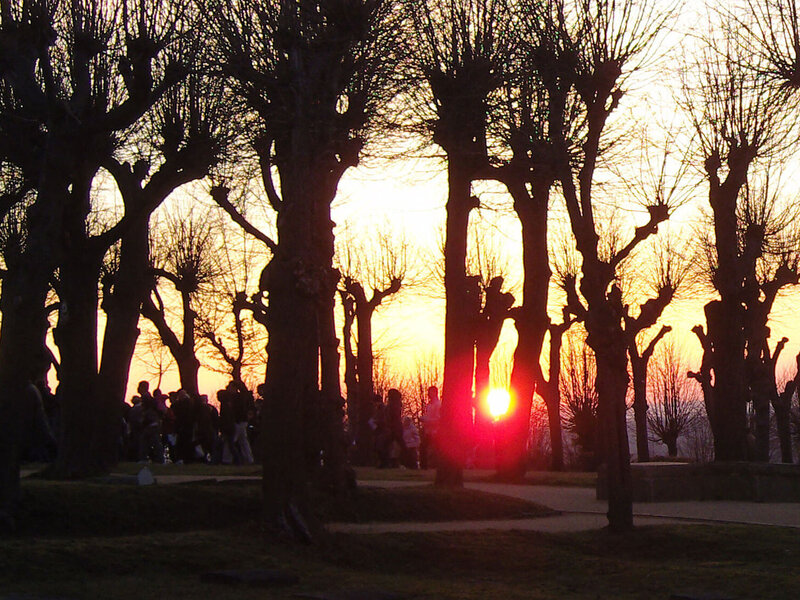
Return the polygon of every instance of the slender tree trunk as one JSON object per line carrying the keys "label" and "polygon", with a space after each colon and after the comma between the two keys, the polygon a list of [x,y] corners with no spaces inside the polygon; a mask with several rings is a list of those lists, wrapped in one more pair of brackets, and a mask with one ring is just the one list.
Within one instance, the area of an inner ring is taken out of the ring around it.
{"label": "slender tree trunk", "polygon": [[347,414],[351,437],[355,438],[359,425],[358,398],[356,360],[352,347],[352,328],[355,317],[354,301],[351,296],[346,293],[341,293],[344,315],[343,338],[345,370],[344,378],[347,400]]}
{"label": "slender tree trunk", "polygon": [[547,408],[551,447],[551,468],[555,471],[564,471],[563,433],[561,419],[560,373],[561,369],[561,351],[564,334],[570,326],[565,313],[565,322],[560,325],[551,325],[550,330],[549,371],[548,380],[544,386],[543,391],[544,400]]}
{"label": "slender tree trunk", "polygon": [[636,429],[637,459],[639,463],[650,462],[647,416],[648,406],[646,393],[647,385],[647,361],[631,352],[631,367],[633,382],[634,399],[633,404],[635,425]]}
{"label": "slender tree trunk", "polygon": [[374,397],[373,367],[374,361],[372,347],[372,318],[373,310],[367,301],[362,290],[359,285],[360,297],[356,297],[357,341],[358,412],[359,416],[356,443],[356,460],[359,465],[374,465],[374,436],[369,424],[369,417],[372,413]]}
{"label": "slender tree trunk", "polygon": [[474,353],[474,326],[480,307],[479,291],[471,288],[466,273],[467,235],[470,212],[477,205],[471,194],[471,178],[466,168],[458,164],[458,160],[451,156],[448,165],[448,194],[445,251],[445,279],[446,301],[444,367],[441,418],[439,430],[440,456],[436,477],[436,485],[463,486],[463,470],[472,441],[472,391],[475,360]]}
{"label": "slender tree trunk", "polygon": [[[546,332],[550,323],[547,312],[548,291],[551,273],[549,266],[549,254],[547,244],[547,207],[552,180],[537,180],[532,187],[533,193],[529,196],[524,184],[508,187],[514,198],[514,206],[522,227],[522,251],[524,275],[522,304],[515,312],[515,324],[518,335],[511,376],[511,388],[514,400],[504,431],[503,450],[499,455],[498,474],[505,479],[519,479],[524,475],[526,450],[533,396],[538,387],[543,385],[540,359]],[[546,402],[551,439],[557,438],[560,442],[560,416],[558,407]],[[560,451],[553,455],[553,465],[563,469],[563,459]],[[558,429],[554,436],[553,426]]]}
{"label": "slender tree trunk", "polygon": [[341,394],[339,340],[336,334],[335,305],[336,290],[341,274],[331,266],[334,254],[333,222],[330,218],[330,202],[318,206],[318,231],[314,233],[318,244],[318,258],[320,272],[328,274],[323,279],[319,304],[318,321],[319,336],[321,388],[320,400],[323,404],[319,409],[323,439],[323,458],[322,485],[338,494],[345,493],[348,480],[347,471],[346,442],[344,432],[344,400]]}

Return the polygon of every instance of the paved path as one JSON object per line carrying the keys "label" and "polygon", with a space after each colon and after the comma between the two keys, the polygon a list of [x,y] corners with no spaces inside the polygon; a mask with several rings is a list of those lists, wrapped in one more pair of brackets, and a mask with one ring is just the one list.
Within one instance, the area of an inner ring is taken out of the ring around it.
{"label": "paved path", "polygon": [[[394,523],[330,524],[327,529],[336,532],[369,533],[432,531],[525,530],[548,532],[566,532],[599,529],[606,526],[607,502],[596,500],[594,488],[520,485],[493,483],[465,483],[467,488],[524,499],[550,507],[562,514],[529,519],[422,523]],[[690,502],[638,503],[634,505],[634,524],[638,526],[674,523],[733,523],[771,525],[800,528],[800,503],[763,503],[720,501]],[[360,485],[382,487],[402,487],[420,484],[406,481],[361,481]]]}

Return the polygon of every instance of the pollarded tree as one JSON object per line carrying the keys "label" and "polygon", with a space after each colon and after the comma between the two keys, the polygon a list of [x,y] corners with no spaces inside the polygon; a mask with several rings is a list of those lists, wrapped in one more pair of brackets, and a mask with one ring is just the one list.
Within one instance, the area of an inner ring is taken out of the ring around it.
{"label": "pollarded tree", "polygon": [[277,214],[277,235],[272,259],[262,275],[262,294],[269,295],[265,316],[269,337],[264,418],[264,479],[265,517],[269,526],[296,537],[309,537],[301,512],[309,473],[304,454],[304,416],[314,404],[323,403],[316,413],[326,415],[326,466],[337,473],[332,484],[344,486],[341,394],[339,390],[339,365],[333,309],[338,275],[332,267],[334,244],[330,207],[345,170],[358,164],[359,156],[396,91],[403,15],[394,0],[279,0],[274,2],[199,0],[215,42],[220,71],[252,116],[252,144],[259,161],[268,201]]}
{"label": "pollarded tree", "polygon": [[[632,489],[626,418],[626,397],[629,380],[623,297],[617,282],[618,269],[640,243],[657,232],[659,224],[668,218],[671,208],[663,196],[646,199],[646,220],[633,231],[627,241],[604,251],[598,226],[598,200],[595,182],[598,167],[608,136],[608,121],[622,99],[626,75],[637,67],[653,41],[663,31],[668,12],[660,13],[652,3],[588,0],[577,2],[556,1],[540,6],[536,16],[548,24],[540,35],[550,37],[551,56],[541,58],[541,67],[552,74],[542,82],[549,89],[557,90],[567,85],[575,92],[585,123],[578,153],[574,153],[566,135],[568,128],[564,122],[551,127],[550,135],[554,137],[557,171],[577,248],[582,258],[581,277],[568,299],[570,311],[582,319],[588,333],[587,342],[594,352],[597,365],[598,410],[604,459],[607,467],[609,486],[609,527],[613,530],[626,530],[632,527]],[[646,315],[662,300],[669,290],[659,290],[657,296],[643,303],[639,312]]]}
{"label": "pollarded tree", "polygon": [[648,311],[640,310],[636,318],[630,312],[630,308],[626,304],[625,328],[628,339],[628,353],[631,366],[631,375],[633,391],[633,404],[638,462],[646,462],[650,460],[648,439],[648,402],[647,398],[648,382],[648,366],[658,344],[673,328],[668,325],[662,325],[658,332],[650,337],[642,349],[639,345],[639,337],[658,322],[667,306],[674,298],[688,273],[688,264],[670,241],[666,240],[654,248],[654,253],[650,256],[645,255],[653,266],[653,276],[650,285],[659,301],[651,304]]}
{"label": "pollarded tree", "polygon": [[[153,323],[164,345],[168,347],[177,365],[181,387],[193,396],[199,395],[198,378],[200,362],[197,357],[198,333],[197,329],[198,315],[197,299],[203,288],[209,285],[216,273],[213,258],[215,241],[213,228],[193,212],[186,217],[177,216],[170,219],[165,229],[155,241],[150,294],[142,302],[141,311],[143,316]],[[164,295],[159,285],[162,281],[166,282],[177,292],[179,309],[164,300]],[[173,330],[171,314],[176,314],[180,336]]]}
{"label": "pollarded tree", "polygon": [[504,0],[408,0],[404,4],[412,17],[410,40],[411,62],[417,79],[424,84],[416,105],[422,110],[418,120],[426,137],[443,149],[447,158],[448,188],[445,251],[445,284],[446,294],[444,374],[440,436],[442,454],[437,473],[437,484],[460,485],[468,451],[472,414],[475,327],[477,302],[475,290],[466,273],[467,235],[470,214],[479,204],[472,192],[472,183],[487,166],[487,124],[491,97],[503,83],[503,71],[512,46],[510,13]]}
{"label": "pollarded tree", "polygon": [[739,43],[724,31],[722,40],[710,40],[699,61],[697,81],[687,81],[685,106],[697,132],[698,150],[707,183],[713,231],[708,251],[712,285],[719,297],[705,305],[706,327],[694,327],[703,348],[703,364],[696,376],[701,381],[708,416],[714,436],[715,460],[747,460],[747,406],[749,395],[746,360],[749,328],[748,315],[758,311],[765,315],[760,321],[762,330],[753,349],[756,354],[761,352],[763,332],[772,301],[766,306],[760,302],[771,295],[763,290],[757,276],[756,265],[763,255],[767,222],[748,222],[740,220],[742,204],[747,198],[748,182],[761,161],[779,154],[786,140],[789,90],[777,86],[766,76],[760,73],[758,58],[752,51],[753,46]]}
{"label": "pollarded tree", "polygon": [[[337,263],[343,278],[340,284],[340,293],[345,313],[344,336],[348,335],[348,310],[352,310],[356,323],[356,362],[355,369],[357,392],[353,398],[348,392],[348,415],[355,418],[350,427],[355,426],[356,460],[361,464],[368,464],[374,446],[370,428],[368,423],[374,396],[373,375],[373,363],[374,359],[372,325],[374,314],[383,303],[398,293],[403,285],[407,285],[408,261],[408,245],[403,239],[398,239],[387,232],[376,232],[370,241],[363,239],[359,242],[354,234],[346,236],[342,243],[343,247],[339,253]],[[350,402],[355,403],[356,409],[351,411]],[[366,290],[371,290],[369,297]]]}
{"label": "pollarded tree", "polygon": [[649,406],[646,415],[650,431],[649,440],[667,445],[669,457],[678,456],[678,440],[693,424],[699,414],[701,402],[695,385],[690,382],[686,374],[687,371],[680,350],[669,340],[658,352],[650,366],[651,374],[648,386]]}
{"label": "pollarded tree", "polygon": [[[0,79],[2,111],[1,156],[19,167],[30,181],[36,181],[36,198],[27,210],[25,246],[14,270],[5,273],[1,306],[4,316],[0,330],[0,411],[20,397],[27,378],[38,377],[48,368],[44,341],[48,326],[46,300],[54,272],[64,266],[60,280],[66,287],[76,282],[65,261],[69,250],[74,257],[86,241],[93,178],[105,159],[113,154],[119,143],[170,87],[184,75],[177,46],[187,39],[185,2],[155,4],[141,0],[51,2],[44,0],[18,0],[1,4],[0,27],[4,57]],[[92,446],[96,432],[109,424],[85,404],[96,399],[75,377],[63,388],[64,412],[76,437],[84,437],[84,447]],[[90,364],[97,345],[85,344],[62,355],[62,376],[66,377]],[[83,461],[79,466],[59,464],[59,471],[80,474],[92,468]],[[78,302],[73,313],[77,330],[79,316],[90,313]],[[69,304],[62,297],[61,316],[68,316]],[[98,274],[102,255],[90,269]],[[97,279],[91,282],[96,297]],[[97,328],[85,323],[90,333]]]}

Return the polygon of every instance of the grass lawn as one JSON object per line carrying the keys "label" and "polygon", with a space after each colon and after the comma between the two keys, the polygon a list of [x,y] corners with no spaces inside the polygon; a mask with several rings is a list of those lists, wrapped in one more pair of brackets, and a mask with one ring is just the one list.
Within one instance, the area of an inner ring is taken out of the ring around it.
{"label": "grass lawn", "polygon": [[[477,532],[362,535],[348,534],[322,535],[309,547],[264,540],[258,525],[259,482],[227,484],[204,483],[146,487],[25,480],[25,506],[18,535],[0,539],[0,597],[137,599],[146,598],[237,600],[291,598],[297,594],[343,590],[374,590],[395,593],[407,598],[446,599],[668,599],[672,593],[689,591],[739,599],[796,599],[800,581],[800,530],[738,526],[670,526],[642,528],[628,535],[612,536],[603,531],[574,534],[544,534],[533,532]],[[360,490],[352,506],[341,506],[316,499],[320,519],[332,521],[510,517],[536,513],[543,508],[524,502],[470,491],[442,493],[427,486],[409,488]],[[275,568],[299,576],[300,583],[285,587],[259,588],[207,583],[200,578],[211,569]]]}

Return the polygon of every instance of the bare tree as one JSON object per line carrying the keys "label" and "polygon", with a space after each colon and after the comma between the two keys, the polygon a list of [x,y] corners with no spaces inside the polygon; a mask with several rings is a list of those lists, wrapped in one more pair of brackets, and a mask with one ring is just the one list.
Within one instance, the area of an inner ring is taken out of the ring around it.
{"label": "bare tree", "polygon": [[[211,282],[215,273],[213,258],[215,238],[213,228],[194,212],[184,218],[180,216],[172,217],[156,243],[151,293],[142,303],[142,315],[154,324],[164,345],[168,347],[177,365],[182,389],[193,395],[199,395],[198,378],[200,362],[197,356],[198,337],[197,332],[198,309],[195,304],[202,288]],[[174,309],[166,299],[158,284],[162,281],[168,282],[178,295],[177,302],[180,308],[176,311],[180,337],[173,329],[171,314]]]}
{"label": "bare tree", "polygon": [[[21,396],[26,379],[42,376],[50,364],[44,341],[48,326],[46,300],[54,272],[59,269],[60,297],[61,386],[64,430],[56,469],[71,477],[106,468],[115,458],[108,450],[110,415],[93,391],[96,382],[97,280],[104,252],[94,251],[95,240],[89,239],[87,217],[90,212],[92,182],[98,170],[140,120],[185,73],[179,46],[192,40],[186,27],[191,15],[184,2],[157,4],[136,0],[53,2],[41,0],[4,1],[0,10],[0,34],[6,47],[13,48],[2,68],[2,157],[17,165],[36,186],[36,200],[28,210],[26,244],[15,269],[4,274],[2,309],[4,314],[0,337],[0,376],[3,408]],[[67,341],[80,338],[80,344]]]}
{"label": "bare tree", "polygon": [[[331,485],[343,491],[345,485],[343,425],[343,402],[339,388],[339,357],[333,310],[338,275],[332,267],[334,244],[330,207],[344,171],[358,164],[359,156],[396,89],[401,15],[391,0],[279,1],[275,2],[199,0],[218,51],[220,70],[252,115],[252,143],[260,164],[262,180],[269,203],[277,214],[277,241],[271,244],[273,257],[263,274],[261,292],[269,295],[265,316],[269,337],[264,418],[264,479],[265,517],[271,528],[305,539],[310,535],[300,511],[310,473],[305,460],[304,415],[310,412],[324,415],[325,463]],[[320,410],[306,410],[321,401]],[[280,186],[273,180],[277,171]]]}
{"label": "bare tree", "polygon": [[487,125],[490,96],[502,85],[503,71],[512,41],[509,36],[511,19],[503,0],[428,0],[421,2],[410,0],[404,3],[412,18],[410,49],[417,77],[425,83],[417,106],[426,108],[418,121],[427,137],[443,149],[447,157],[448,187],[445,258],[446,313],[445,318],[445,364],[440,435],[442,455],[437,471],[437,484],[460,486],[469,446],[469,433],[472,423],[472,378],[474,371],[474,327],[479,308],[478,291],[466,274],[467,232],[471,211],[479,205],[471,189],[472,182],[487,165]]}
{"label": "bare tree", "polygon": [[[758,277],[757,264],[764,255],[768,224],[751,212],[742,220],[743,203],[748,205],[748,183],[762,161],[780,154],[788,133],[786,107],[790,99],[789,90],[777,86],[761,72],[759,57],[753,50],[756,43],[742,43],[724,30],[720,39],[712,39],[695,67],[697,80],[687,81],[686,107],[696,130],[700,156],[708,186],[708,200],[712,211],[713,235],[708,251],[712,283],[720,298],[705,305],[706,327],[697,326],[694,330],[704,349],[704,359],[700,371],[694,374],[703,387],[706,406],[713,433],[716,460],[744,460],[748,459],[746,410],[749,397],[748,362],[763,366],[770,362],[769,351],[764,352],[768,331],[765,323],[777,290],[797,278],[789,263],[765,279]],[[763,433],[765,418],[768,438],[769,399],[762,393],[758,411]]]}
{"label": "bare tree", "polygon": [[662,245],[655,247],[655,255],[650,258],[655,267],[654,279],[652,286],[657,298],[660,290],[663,301],[649,305],[650,313],[641,312],[646,306],[641,307],[638,317],[634,318],[626,304],[625,328],[628,339],[628,353],[631,365],[631,373],[634,397],[633,406],[636,431],[637,455],[638,462],[646,462],[650,460],[647,426],[649,422],[647,417],[649,408],[647,399],[648,381],[648,365],[657,345],[673,328],[668,325],[662,325],[658,332],[648,340],[641,351],[637,339],[641,334],[654,325],[677,292],[688,272],[688,264],[670,241],[666,238]]}
{"label": "bare tree", "polygon": [[651,364],[651,380],[648,388],[650,399],[647,413],[647,420],[650,430],[649,440],[667,445],[669,457],[678,456],[678,439],[691,428],[698,415],[700,404],[697,388],[686,375],[686,368],[679,350],[671,340],[663,345],[655,357],[655,362]]}
{"label": "bare tree", "polygon": [[563,422],[565,430],[573,435],[580,450],[580,466],[586,470],[594,470],[601,461],[602,451],[600,436],[600,424],[598,418],[598,392],[596,386],[597,373],[593,353],[576,335],[571,335],[564,356],[560,358],[561,373],[559,380],[560,395],[564,410]]}
{"label": "bare tree", "polygon": [[[378,231],[372,234],[370,242],[365,239],[357,241],[354,235],[345,236],[337,263],[343,279],[340,285],[340,293],[345,314],[344,335],[349,336],[348,327],[352,328],[352,316],[357,321],[356,382],[357,395],[351,396],[348,389],[348,415],[356,420],[351,422],[351,427],[355,424],[356,462],[369,465],[374,445],[369,424],[374,393],[373,376],[374,361],[372,323],[374,314],[383,303],[398,293],[406,282],[408,267],[408,245],[404,240],[395,238],[391,233]],[[352,349],[347,349],[350,340],[346,338],[346,366],[349,358],[352,362]],[[355,404],[355,411],[350,408],[351,404]],[[372,292],[367,296],[368,288]]]}
{"label": "bare tree", "polygon": [[[539,68],[549,74],[541,80],[551,94],[575,94],[585,123],[577,153],[571,152],[567,123],[557,122],[549,129],[554,141],[558,177],[565,199],[571,227],[582,260],[580,281],[574,290],[568,290],[568,305],[571,312],[583,320],[588,333],[587,344],[594,350],[597,366],[598,410],[602,434],[602,443],[609,481],[609,526],[613,531],[632,528],[632,496],[625,402],[629,380],[626,336],[622,319],[625,312],[621,291],[616,281],[618,269],[640,243],[657,232],[659,224],[668,218],[670,210],[667,198],[657,196],[646,200],[647,221],[636,228],[625,243],[610,246],[612,251],[604,255],[597,220],[598,201],[594,184],[599,161],[602,157],[608,135],[606,124],[622,98],[626,72],[635,68],[663,27],[669,12],[659,12],[652,3],[625,2],[621,3],[593,0],[578,3],[552,2],[533,9],[545,25],[540,34],[552,51],[540,60]],[[655,306],[665,301],[670,290],[659,290],[658,295],[642,304],[641,315],[649,315]]]}

